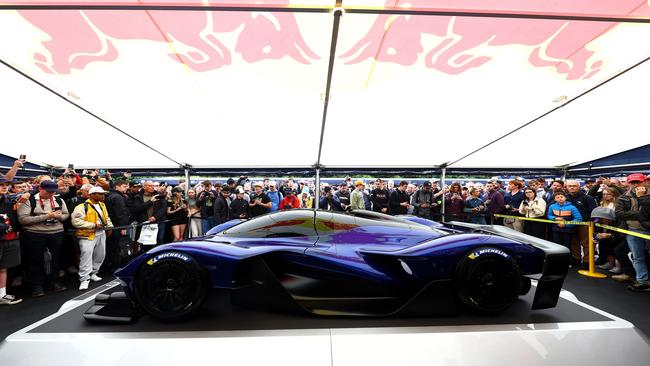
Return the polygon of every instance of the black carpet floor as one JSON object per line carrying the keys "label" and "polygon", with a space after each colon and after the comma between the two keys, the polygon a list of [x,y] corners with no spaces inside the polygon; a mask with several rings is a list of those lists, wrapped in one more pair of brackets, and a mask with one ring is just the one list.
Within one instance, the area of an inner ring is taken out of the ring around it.
{"label": "black carpet floor", "polygon": [[[593,279],[582,276],[571,270],[566,280],[564,288],[576,295],[579,300],[600,309],[631,322],[647,336],[650,337],[650,293],[636,293],[626,290],[625,285],[609,279]],[[24,301],[16,305],[0,307],[0,340],[17,331],[57,311],[61,305],[70,299],[78,296],[82,293],[77,291],[78,281],[72,277],[65,281],[70,290],[58,293],[47,293],[45,297],[34,299],[29,297],[29,293],[19,288],[10,292],[24,297]],[[111,280],[105,279],[98,283],[91,284],[91,289]],[[429,321],[419,325],[433,325]]]}

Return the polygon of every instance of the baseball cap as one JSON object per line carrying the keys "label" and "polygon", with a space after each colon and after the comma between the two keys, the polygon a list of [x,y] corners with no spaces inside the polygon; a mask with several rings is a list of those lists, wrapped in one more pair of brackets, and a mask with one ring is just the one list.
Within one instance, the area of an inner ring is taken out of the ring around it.
{"label": "baseball cap", "polygon": [[129,183],[129,187],[137,187],[135,186],[139,187],[143,185],[140,182],[136,181],[132,181],[130,182]]}
{"label": "baseball cap", "polygon": [[362,180],[358,180],[355,182],[355,186],[361,185],[365,185],[363,181]]}
{"label": "baseball cap", "polygon": [[628,175],[626,180],[628,183],[635,182],[643,182],[648,178],[643,174],[639,173],[636,173]]}
{"label": "baseball cap", "polygon": [[50,180],[46,180],[42,182],[41,181],[40,188],[41,188],[48,192],[57,192],[58,190],[58,185],[54,182]]}
{"label": "baseball cap", "polygon": [[93,194],[98,193],[103,194],[107,193],[101,187],[97,186],[95,187],[94,187],[89,190],[89,194]]}
{"label": "baseball cap", "polygon": [[423,184],[423,187],[430,187],[432,186],[431,182],[427,181],[426,180]]}

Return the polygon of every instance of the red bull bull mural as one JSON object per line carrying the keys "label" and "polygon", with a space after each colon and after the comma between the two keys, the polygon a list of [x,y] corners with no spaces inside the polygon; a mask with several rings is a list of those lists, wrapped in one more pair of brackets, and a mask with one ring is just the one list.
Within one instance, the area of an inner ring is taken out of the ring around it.
{"label": "red bull bull mural", "polygon": [[[362,38],[340,56],[348,64],[359,63],[373,57],[379,62],[389,62],[405,65],[415,64],[423,54],[424,66],[449,74],[458,74],[483,65],[491,60],[489,56],[480,54],[477,48],[484,45],[491,46],[522,45],[532,47],[528,60],[534,67],[554,67],[557,72],[563,74],[570,80],[590,78],[599,71],[602,64],[593,51],[587,48],[589,43],[614,28],[618,23],[600,21],[596,22],[572,20],[440,16],[410,15],[380,15]],[[650,10],[646,1],[632,0],[607,0],[594,2],[574,1],[572,12],[587,14],[615,14],[649,16]],[[478,7],[498,9],[532,9],[541,14],[558,14],[557,3],[550,1],[503,1],[481,2],[467,0],[450,2],[457,9],[474,9]],[[432,0],[408,1],[408,9],[425,9],[440,8],[440,3]],[[426,50],[422,45],[422,39],[426,34],[443,38],[438,44]],[[396,8],[403,2],[387,1],[385,7]]]}
{"label": "red bull bull mural", "polygon": [[[46,73],[68,74],[74,69],[83,69],[92,62],[112,62],[120,56],[114,40],[146,40],[168,43],[168,56],[195,71],[201,72],[218,69],[231,64],[235,52],[247,63],[286,58],[307,65],[321,58],[307,43],[293,12],[114,10],[58,10],[54,13],[46,11],[20,10],[20,15],[51,38],[43,43],[45,50],[34,54],[34,62]],[[589,43],[612,30],[618,23],[613,22],[569,20],[381,14],[364,16],[376,19],[368,29],[357,30],[359,39],[347,49],[341,50],[339,57],[345,64],[357,64],[370,59],[407,66],[421,63],[427,68],[449,74],[457,74],[481,67],[492,60],[492,56],[485,54],[485,48],[518,45],[529,47],[528,62],[535,67],[548,67],[565,76],[567,80],[587,79],[599,72],[603,64],[596,51],[590,48]],[[575,0],[558,3],[544,0],[496,0],[492,1],[464,0],[442,2],[435,0],[413,0],[408,2],[386,1],[383,7],[394,9],[450,9],[480,12],[533,12],[537,14],[560,14],[615,16],[650,16],[650,8],[646,0]],[[218,4],[213,2],[193,0],[179,1],[152,1],[130,2],[125,0],[116,3],[184,5]],[[287,0],[274,0],[270,6],[287,8],[292,4]],[[237,33],[235,46],[227,47],[222,39]],[[437,41],[424,43],[423,38],[435,35]],[[251,1],[240,0],[233,3],[255,6]]]}
{"label": "red bull bull mural", "polygon": [[36,53],[33,60],[43,71],[49,73],[68,74],[73,69],[82,69],[92,62],[110,62],[118,59],[119,51],[112,40],[146,40],[169,43],[170,52],[168,56],[194,70],[201,72],[217,69],[232,63],[232,53],[219,38],[222,34],[239,31],[234,51],[240,54],[245,61],[251,63],[269,59],[288,57],[300,63],[307,64],[320,58],[307,44],[303,38],[293,13],[285,12],[274,13],[262,12],[156,11],[143,11],[59,10],[55,12],[28,10],[20,10],[21,16],[50,36],[43,44],[48,53]]}

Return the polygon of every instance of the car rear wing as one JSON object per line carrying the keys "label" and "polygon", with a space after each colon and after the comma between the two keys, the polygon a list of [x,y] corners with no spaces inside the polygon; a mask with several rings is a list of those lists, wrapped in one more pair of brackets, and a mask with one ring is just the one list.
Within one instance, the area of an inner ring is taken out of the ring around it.
{"label": "car rear wing", "polygon": [[501,236],[516,241],[531,245],[542,250],[545,254],[545,259],[542,274],[538,282],[532,307],[533,310],[555,307],[557,303],[564,279],[568,271],[571,256],[568,248],[539,238],[522,233],[504,226],[496,225],[483,225],[452,221],[447,224],[452,228],[456,227],[468,229]]}

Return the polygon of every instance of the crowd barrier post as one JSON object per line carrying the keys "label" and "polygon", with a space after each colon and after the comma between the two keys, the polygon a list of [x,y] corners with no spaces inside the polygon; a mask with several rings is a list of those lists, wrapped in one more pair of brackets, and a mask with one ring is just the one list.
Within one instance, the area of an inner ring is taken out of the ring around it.
{"label": "crowd barrier post", "polygon": [[585,276],[595,278],[607,278],[607,275],[600,273],[595,271],[595,253],[594,230],[594,222],[588,222],[589,236],[589,270],[579,270],[578,273]]}

